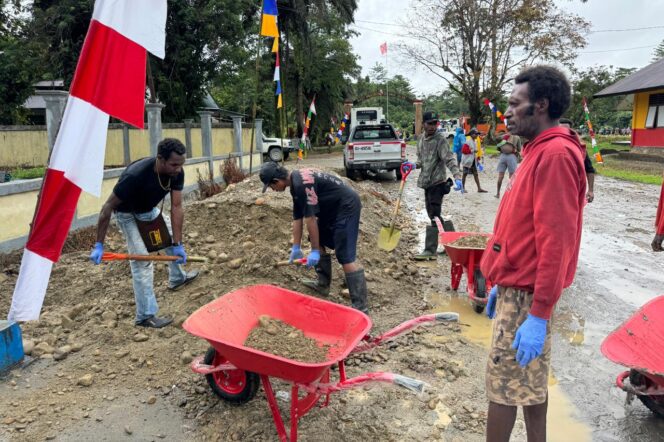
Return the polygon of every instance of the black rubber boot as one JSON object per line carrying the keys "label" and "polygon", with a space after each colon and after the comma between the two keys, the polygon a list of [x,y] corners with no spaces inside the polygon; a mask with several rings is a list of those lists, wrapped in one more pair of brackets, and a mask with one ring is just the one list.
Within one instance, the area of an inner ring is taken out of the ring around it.
{"label": "black rubber boot", "polygon": [[357,271],[349,273],[345,275],[349,291],[352,307],[368,315],[367,287],[364,269],[362,269]]}
{"label": "black rubber boot", "polygon": [[422,261],[436,259],[436,254],[438,246],[438,231],[437,227],[433,226],[427,226],[426,229],[425,243],[425,247],[423,252],[415,256],[415,260],[419,260]]}
{"label": "black rubber boot", "polygon": [[318,278],[317,280],[312,280],[306,279],[301,281],[303,285],[314,290],[320,294],[327,296],[329,295],[332,272],[331,255],[329,254],[325,254],[321,256],[319,263],[315,267]]}

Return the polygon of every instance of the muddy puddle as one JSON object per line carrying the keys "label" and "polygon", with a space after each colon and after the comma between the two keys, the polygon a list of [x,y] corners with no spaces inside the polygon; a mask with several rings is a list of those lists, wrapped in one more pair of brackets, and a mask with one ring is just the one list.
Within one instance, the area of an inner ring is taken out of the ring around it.
{"label": "muddy puddle", "polygon": [[[548,413],[547,440],[555,442],[565,442],[574,441],[582,442],[591,440],[591,428],[576,418],[578,411],[559,386],[556,378],[552,375],[549,381],[549,404]],[[465,296],[453,296],[441,294],[433,294],[428,296],[427,302],[434,305],[432,312],[454,311],[460,314],[461,334],[472,342],[488,349],[491,343],[492,329],[492,323],[484,313],[478,314],[473,310],[473,306]]]}

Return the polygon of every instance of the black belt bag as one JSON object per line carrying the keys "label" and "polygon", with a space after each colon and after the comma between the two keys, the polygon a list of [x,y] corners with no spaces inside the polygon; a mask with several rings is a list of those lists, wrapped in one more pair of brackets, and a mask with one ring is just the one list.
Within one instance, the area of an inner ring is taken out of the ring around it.
{"label": "black belt bag", "polygon": [[165,221],[160,210],[159,215],[154,220],[148,221],[141,221],[134,216],[139,232],[148,252],[148,253],[159,251],[172,245],[172,239]]}

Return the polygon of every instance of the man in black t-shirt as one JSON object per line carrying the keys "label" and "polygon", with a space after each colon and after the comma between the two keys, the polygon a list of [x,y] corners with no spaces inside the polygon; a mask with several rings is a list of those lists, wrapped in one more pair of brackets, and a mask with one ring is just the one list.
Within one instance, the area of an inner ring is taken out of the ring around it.
{"label": "man in black t-shirt", "polygon": [[[139,231],[136,221],[154,221],[162,212],[157,206],[169,193],[171,197],[171,219],[163,215],[165,221],[173,240],[172,245],[164,250],[168,255],[180,257],[169,265],[169,289],[176,290],[199,276],[197,271],[185,272],[180,264],[185,264],[187,256],[182,243],[182,229],[184,218],[182,195],[184,180],[185,146],[177,139],[165,139],[158,144],[158,154],[156,158],[144,158],[131,163],[123,172],[100,213],[97,228],[97,241],[89,258],[96,264],[100,264],[103,253],[103,245],[112,213],[126,239],[128,252],[132,254],[147,255],[147,249]],[[172,319],[156,317],[158,307],[153,286],[153,265],[151,261],[130,261],[136,304],[136,325],[145,327],[160,328],[172,323]]]}
{"label": "man in black t-shirt", "polygon": [[324,295],[329,294],[332,273],[331,256],[326,253],[326,248],[334,249],[337,260],[343,267],[353,307],[368,314],[366,278],[364,271],[356,261],[356,253],[361,207],[359,195],[339,178],[315,169],[301,169],[290,172],[276,163],[268,162],[261,167],[260,178],[264,185],[263,192],[270,188],[275,191],[283,192],[289,186],[293,202],[293,244],[290,255],[290,262],[303,257],[301,245],[304,224],[306,224],[312,249],[307,258],[307,266],[315,268],[318,278],[312,281],[302,281],[305,285]]}

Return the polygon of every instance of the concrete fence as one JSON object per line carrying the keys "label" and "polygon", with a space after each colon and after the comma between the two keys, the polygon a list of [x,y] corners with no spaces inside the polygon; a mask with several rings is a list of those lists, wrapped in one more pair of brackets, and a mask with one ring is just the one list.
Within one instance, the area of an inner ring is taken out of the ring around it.
{"label": "concrete fence", "polygon": [[[156,143],[163,138],[172,137],[186,142],[188,158],[185,164],[185,195],[198,189],[198,174],[207,180],[211,175],[216,182],[222,181],[220,169],[232,157],[245,172],[249,172],[251,139],[251,126],[241,123],[240,118],[234,118],[233,124],[211,124],[211,113],[203,111],[201,115],[201,124],[197,125],[190,121],[180,125],[171,125],[151,124],[147,130],[130,129],[123,125],[110,125],[106,153],[106,166],[121,166],[104,170],[101,198],[83,193],[80,197],[71,230],[94,225],[101,207],[111,193],[126,164],[139,158],[156,155]],[[0,254],[23,247],[26,242],[42,183],[40,179],[13,181],[0,184]],[[0,129],[0,166],[5,166],[12,156],[6,154],[3,138],[21,140],[26,144],[14,144],[14,160],[21,164],[45,165],[51,141],[45,128]],[[255,145],[251,171],[256,171],[261,167],[262,157]],[[262,120],[256,120],[255,134],[261,134]]]}

